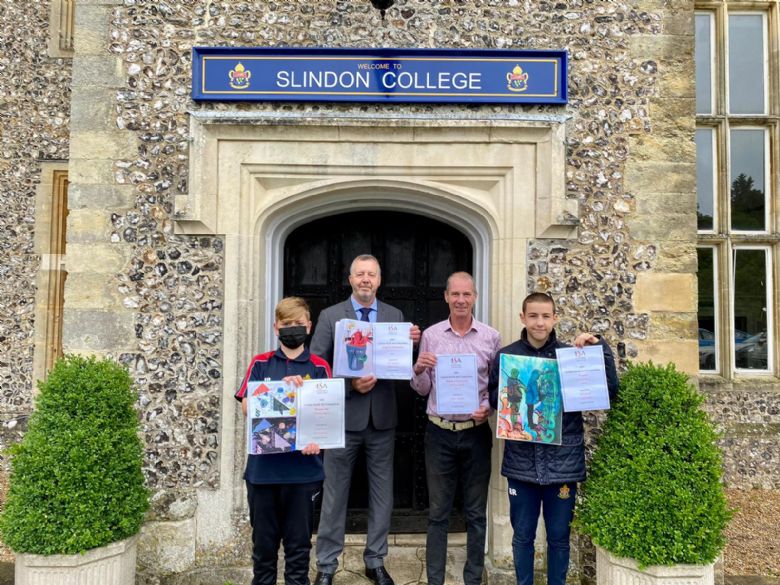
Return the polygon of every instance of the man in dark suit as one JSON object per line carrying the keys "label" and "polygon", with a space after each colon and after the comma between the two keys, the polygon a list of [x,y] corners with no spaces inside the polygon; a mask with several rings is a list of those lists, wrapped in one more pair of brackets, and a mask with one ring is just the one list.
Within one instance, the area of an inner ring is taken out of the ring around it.
{"label": "man in dark suit", "polygon": [[[367,538],[364,553],[365,575],[378,585],[395,585],[384,566],[393,501],[393,458],[395,429],[397,418],[394,384],[391,380],[379,380],[371,375],[346,381],[345,448],[326,450],[324,458],[325,477],[323,500],[317,539],[317,574],[315,585],[331,585],[344,544],[348,495],[354,463],[361,447],[365,448],[369,485],[369,508]],[[333,362],[335,323],[342,319],[355,319],[373,322],[404,322],[401,310],[376,300],[376,294],[381,282],[380,266],[376,258],[370,255],[360,255],[351,263],[349,280],[353,293],[348,300],[325,309],[320,313],[310,350],[330,363]],[[414,325],[410,334],[415,344],[420,340],[420,329]]]}

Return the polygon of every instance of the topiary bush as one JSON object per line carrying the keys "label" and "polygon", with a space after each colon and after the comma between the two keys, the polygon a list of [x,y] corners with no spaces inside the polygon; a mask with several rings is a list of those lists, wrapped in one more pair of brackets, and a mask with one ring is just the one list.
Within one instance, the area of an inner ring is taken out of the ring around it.
{"label": "topiary bush", "polygon": [[112,360],[70,356],[57,361],[45,382],[40,383],[40,390],[27,432],[19,444],[11,447],[11,466],[10,485],[5,508],[0,518],[0,533],[6,545],[16,552],[40,554],[74,554],[124,539],[138,532],[149,503],[141,468],[143,453],[138,433],[138,420],[134,405],[136,398],[128,372]]}
{"label": "topiary bush", "polygon": [[701,408],[704,398],[672,364],[662,367],[649,363],[631,365],[621,378],[619,396],[608,416],[589,467],[589,476],[581,491],[582,499],[575,518],[575,526],[590,537],[598,545],[616,555],[635,559],[640,566],[682,564],[710,564],[724,547],[724,531],[731,516],[721,482],[721,453],[716,444],[717,434],[707,415]]}

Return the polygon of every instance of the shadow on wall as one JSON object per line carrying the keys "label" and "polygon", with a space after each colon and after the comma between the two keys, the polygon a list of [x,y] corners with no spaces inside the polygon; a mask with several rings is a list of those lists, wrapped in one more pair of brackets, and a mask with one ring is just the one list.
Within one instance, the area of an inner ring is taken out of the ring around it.
{"label": "shadow on wall", "polygon": [[13,585],[14,581],[14,564],[11,562],[0,562],[0,585]]}

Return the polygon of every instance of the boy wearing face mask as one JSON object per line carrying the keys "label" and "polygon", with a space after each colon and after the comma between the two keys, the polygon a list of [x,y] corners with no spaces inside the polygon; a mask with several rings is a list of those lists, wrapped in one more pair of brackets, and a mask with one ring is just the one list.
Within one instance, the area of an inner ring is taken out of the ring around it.
{"label": "boy wearing face mask", "polygon": [[[253,585],[275,585],[277,576],[277,555],[280,542],[284,544],[285,560],[285,585],[309,585],[308,573],[315,502],[321,491],[324,474],[319,445],[309,444],[300,451],[263,455],[248,455],[245,476],[253,541]],[[245,416],[247,411],[247,383],[256,381],[281,380],[300,386],[304,379],[330,378],[331,374],[329,366],[323,359],[310,353],[304,344],[311,327],[309,307],[303,299],[295,297],[281,299],[275,309],[274,330],[280,342],[278,349],[253,357],[243,382],[235,397],[241,404]]]}

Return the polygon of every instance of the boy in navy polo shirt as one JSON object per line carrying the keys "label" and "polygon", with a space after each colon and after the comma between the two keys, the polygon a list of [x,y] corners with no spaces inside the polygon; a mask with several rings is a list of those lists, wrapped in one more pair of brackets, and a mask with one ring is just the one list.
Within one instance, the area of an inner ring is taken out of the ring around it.
{"label": "boy in navy polo shirt", "polygon": [[[253,542],[253,585],[275,585],[277,576],[277,557],[280,541],[284,544],[285,562],[284,580],[286,585],[309,585],[308,574],[315,501],[321,490],[324,474],[319,446],[311,443],[301,451],[273,454],[248,456],[245,474]],[[247,384],[254,381],[281,380],[300,386],[304,379],[330,378],[330,367],[324,359],[310,353],[304,342],[311,328],[309,307],[303,299],[295,297],[281,299],[275,309],[274,330],[280,342],[279,349],[253,357],[242,385],[234,397],[241,401],[244,416],[247,412]]]}

